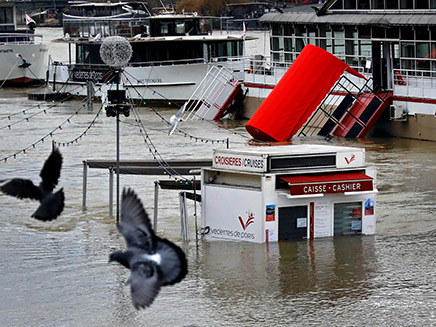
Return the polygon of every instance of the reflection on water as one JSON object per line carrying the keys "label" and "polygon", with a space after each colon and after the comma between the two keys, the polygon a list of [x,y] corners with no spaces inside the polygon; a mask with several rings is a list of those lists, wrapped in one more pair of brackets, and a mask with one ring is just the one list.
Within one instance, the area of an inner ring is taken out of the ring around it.
{"label": "reflection on water", "polygon": [[[63,214],[58,220],[48,223],[39,222],[29,217],[36,207],[36,202],[16,200],[0,193],[0,270],[0,313],[2,326],[283,326],[376,326],[397,326],[434,325],[436,320],[436,261],[433,256],[436,251],[436,168],[434,143],[401,139],[331,140],[329,144],[365,147],[367,155],[367,164],[377,167],[377,232],[376,236],[328,238],[312,241],[254,244],[222,242],[208,243],[201,242],[198,252],[193,241],[183,244],[180,239],[180,221],[177,191],[160,191],[158,234],[179,243],[187,252],[190,273],[182,283],[163,289],[151,308],[138,312],[131,306],[129,290],[125,283],[129,274],[122,266],[107,263],[109,253],[126,245],[116,229],[113,217],[108,217],[108,172],[103,170],[88,170],[88,208],[82,211],[82,161],[89,159],[113,159],[115,155],[115,120],[102,115],[78,143],[60,148],[65,159],[59,183],[66,193],[66,204]],[[72,101],[54,107],[44,114],[1,130],[0,159],[25,148],[63,122],[81,106],[80,102]],[[213,148],[226,145],[191,141],[182,135],[168,136],[168,128],[154,113],[143,107],[140,114],[150,138],[165,159],[210,158]],[[20,176],[36,181],[43,162],[52,149],[49,140],[0,164],[0,179]],[[248,138],[241,121],[223,121],[220,126],[202,122],[185,122],[180,126],[188,133],[211,139],[230,139],[230,147],[247,146]],[[121,158],[152,159],[131,116],[121,127]],[[22,118],[22,111],[34,105],[22,89],[0,89],[0,128],[8,124],[7,115],[14,114]],[[157,177],[122,175],[121,184],[135,189],[149,212],[153,211],[154,183]],[[86,129],[98,110],[96,105],[93,110],[82,112],[52,137],[58,142],[69,142]],[[193,206],[190,202],[190,238],[194,239]],[[328,143],[321,139],[300,139],[294,143]],[[176,112],[169,110],[162,113],[168,118]]]}

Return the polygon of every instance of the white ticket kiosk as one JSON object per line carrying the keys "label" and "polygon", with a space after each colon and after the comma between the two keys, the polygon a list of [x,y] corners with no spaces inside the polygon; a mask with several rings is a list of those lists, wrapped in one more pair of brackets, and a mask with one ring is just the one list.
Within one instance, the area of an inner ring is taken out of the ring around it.
{"label": "white ticket kiosk", "polygon": [[255,242],[259,243],[347,235],[375,234],[375,214],[376,172],[374,168],[367,167],[365,161],[365,149],[337,146],[315,145],[290,145],[286,146],[254,147],[239,149],[214,150],[212,167],[202,169],[202,222],[206,240],[226,240]]}

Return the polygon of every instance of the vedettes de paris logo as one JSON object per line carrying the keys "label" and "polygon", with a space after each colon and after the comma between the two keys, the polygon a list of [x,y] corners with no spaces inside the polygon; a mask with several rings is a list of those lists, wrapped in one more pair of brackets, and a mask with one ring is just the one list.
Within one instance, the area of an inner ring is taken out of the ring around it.
{"label": "vedettes de paris logo", "polygon": [[239,221],[244,231],[245,231],[248,226],[253,223],[254,223],[254,214],[250,211],[249,210],[248,215],[246,222],[244,222],[243,218],[240,216],[238,216]]}
{"label": "vedettes de paris logo", "polygon": [[347,164],[349,164],[355,160],[356,158],[354,154],[349,158],[345,157],[345,160]]}

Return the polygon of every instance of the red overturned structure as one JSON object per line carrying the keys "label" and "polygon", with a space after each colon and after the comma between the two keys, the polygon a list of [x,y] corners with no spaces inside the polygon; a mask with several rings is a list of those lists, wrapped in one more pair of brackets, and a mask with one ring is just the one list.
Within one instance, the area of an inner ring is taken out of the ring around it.
{"label": "red overturned structure", "polygon": [[345,71],[360,78],[365,79],[365,77],[339,59],[328,52],[318,47],[311,45],[306,45],[303,50],[271,92],[246,125],[246,129],[254,139],[265,141],[287,141],[291,139],[309,118]]}

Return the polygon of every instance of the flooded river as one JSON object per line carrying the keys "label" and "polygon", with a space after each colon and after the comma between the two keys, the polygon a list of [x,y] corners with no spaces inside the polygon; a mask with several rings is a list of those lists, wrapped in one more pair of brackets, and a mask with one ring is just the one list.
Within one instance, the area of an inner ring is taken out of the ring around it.
{"label": "flooded river", "polygon": [[[87,209],[82,208],[82,161],[90,159],[115,159],[115,120],[102,114],[91,124],[99,110],[99,103],[92,109],[82,109],[81,101],[69,101],[62,104],[47,103],[27,100],[28,89],[0,89],[0,178],[23,177],[39,182],[39,170],[51,150],[51,140],[59,143],[64,159],[60,182],[65,191],[66,206],[62,215],[55,221],[44,223],[29,217],[37,207],[36,202],[19,200],[0,194],[0,308],[1,326],[290,326],[430,326],[436,323],[436,143],[412,140],[372,138],[363,140],[334,140],[302,139],[296,143],[318,143],[362,147],[366,148],[367,164],[377,167],[377,234],[372,236],[330,238],[311,241],[259,244],[220,242],[195,244],[193,204],[189,202],[190,242],[181,242],[178,191],[160,191],[158,234],[177,243],[186,251],[189,263],[189,273],[181,283],[163,289],[151,307],[137,312],[131,304],[129,288],[124,284],[130,274],[119,265],[107,263],[109,253],[126,245],[115,227],[115,218],[108,215],[109,190],[109,175],[106,170],[92,169],[88,171]],[[223,122],[220,126],[204,122],[185,122],[179,127],[194,138],[177,135],[168,136],[168,125],[154,112],[142,107],[139,113],[145,129],[157,152],[165,159],[211,158],[212,149],[226,146],[209,140],[230,139],[230,147],[246,146],[249,139],[244,128],[245,121]],[[121,120],[121,159],[153,159],[143,137],[132,116]],[[149,213],[153,213],[154,181],[162,177],[121,175],[121,185],[132,187],[139,195]],[[176,111],[155,109],[168,120]],[[85,132],[76,142],[70,143]]]}

